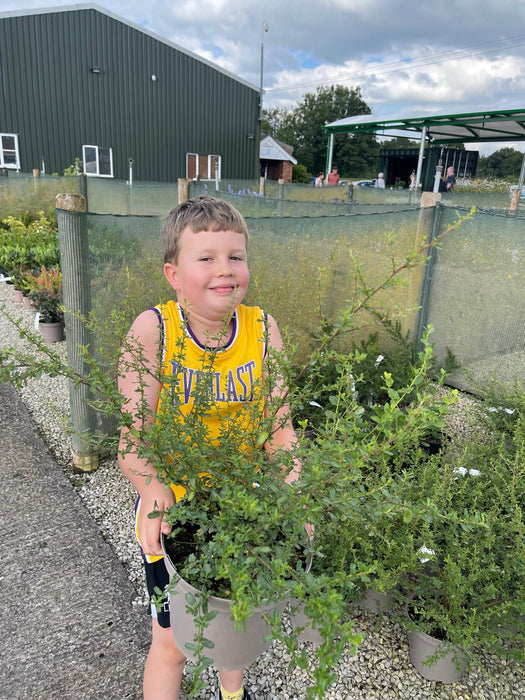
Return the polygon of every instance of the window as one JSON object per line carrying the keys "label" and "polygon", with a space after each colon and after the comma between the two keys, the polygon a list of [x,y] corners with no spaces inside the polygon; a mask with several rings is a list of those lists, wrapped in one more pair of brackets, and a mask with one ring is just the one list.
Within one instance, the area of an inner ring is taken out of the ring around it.
{"label": "window", "polygon": [[4,167],[14,169],[20,169],[20,165],[18,145],[18,136],[15,134],[0,134],[0,167]]}
{"label": "window", "polygon": [[186,177],[192,179],[214,180],[216,177],[215,169],[217,164],[218,170],[217,174],[219,179],[221,179],[221,156],[217,155],[207,155],[203,154],[187,153],[186,160]]}
{"label": "window", "polygon": [[83,161],[84,173],[88,176],[113,177],[112,149],[108,147],[102,147],[91,145],[85,145],[82,147],[83,153]]}

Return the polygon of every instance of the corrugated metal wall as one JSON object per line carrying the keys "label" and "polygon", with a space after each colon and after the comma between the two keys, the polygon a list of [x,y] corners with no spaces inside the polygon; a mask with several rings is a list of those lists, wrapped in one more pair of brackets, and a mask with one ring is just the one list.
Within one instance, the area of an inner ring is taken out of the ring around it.
{"label": "corrugated metal wall", "polygon": [[[0,78],[1,82],[0,133],[18,133],[22,171],[29,171],[40,166],[44,156],[47,172],[61,172],[82,154],[82,145],[110,146],[113,150],[114,176],[121,179],[128,178],[128,157],[134,158],[134,179],[141,180],[172,181],[185,176],[186,152],[222,155],[222,177],[233,178],[257,177],[257,139],[248,136],[256,136],[259,98],[257,89],[237,80],[127,24],[94,9],[85,9],[0,18]],[[100,68],[98,75],[90,72],[92,67]]]}

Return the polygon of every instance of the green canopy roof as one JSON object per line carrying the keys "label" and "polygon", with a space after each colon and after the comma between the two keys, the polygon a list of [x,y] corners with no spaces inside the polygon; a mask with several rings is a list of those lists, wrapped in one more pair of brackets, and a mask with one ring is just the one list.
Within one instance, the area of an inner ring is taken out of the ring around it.
{"label": "green canopy roof", "polygon": [[471,142],[525,141],[525,109],[509,110],[490,111],[456,114],[378,120],[374,115],[363,115],[345,118],[328,124],[323,127],[328,134],[343,133],[362,133],[389,134],[389,132],[406,132],[407,136],[422,132],[426,126],[426,136],[436,145],[443,144]]}

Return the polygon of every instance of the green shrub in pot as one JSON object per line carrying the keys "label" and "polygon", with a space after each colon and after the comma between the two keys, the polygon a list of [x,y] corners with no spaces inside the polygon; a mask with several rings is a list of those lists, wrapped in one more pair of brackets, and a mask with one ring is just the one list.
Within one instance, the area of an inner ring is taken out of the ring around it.
{"label": "green shrub in pot", "polygon": [[420,466],[419,482],[420,494],[439,508],[439,515],[426,523],[415,538],[419,564],[404,577],[398,596],[406,611],[405,623],[408,629],[417,629],[447,642],[452,648],[464,650],[473,660],[479,647],[507,658],[524,658],[525,642],[525,524],[523,518],[525,499],[525,434],[523,415],[515,420],[512,441],[505,436],[485,437],[465,443],[461,452],[449,452],[430,459]]}

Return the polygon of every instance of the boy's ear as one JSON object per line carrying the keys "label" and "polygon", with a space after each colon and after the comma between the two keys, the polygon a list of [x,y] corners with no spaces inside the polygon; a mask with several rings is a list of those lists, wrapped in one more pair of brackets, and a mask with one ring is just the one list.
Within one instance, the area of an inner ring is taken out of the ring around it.
{"label": "boy's ear", "polygon": [[179,284],[177,270],[176,266],[171,263],[166,263],[164,266],[164,273],[167,280],[170,285],[174,290],[178,290]]}

